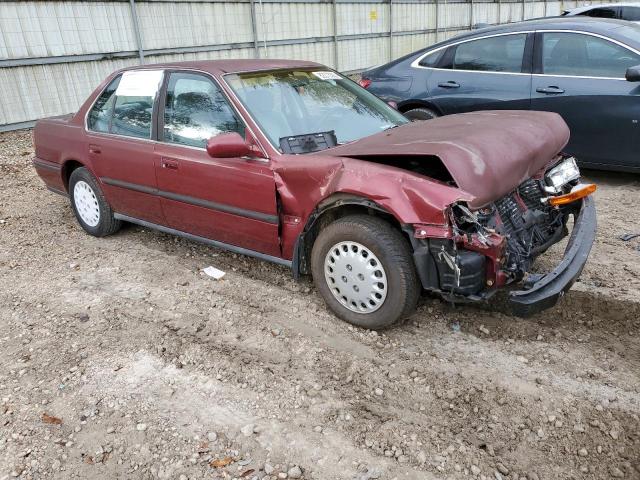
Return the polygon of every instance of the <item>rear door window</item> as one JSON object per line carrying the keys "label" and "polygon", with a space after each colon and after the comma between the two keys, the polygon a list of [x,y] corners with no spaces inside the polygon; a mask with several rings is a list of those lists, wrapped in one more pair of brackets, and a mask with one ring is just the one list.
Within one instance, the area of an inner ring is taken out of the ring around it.
{"label": "rear door window", "polygon": [[627,68],[640,64],[640,56],[622,46],[605,39],[589,35],[574,33],[559,33],[543,33],[543,73],[552,75],[615,78],[624,78]]}
{"label": "rear door window", "polygon": [[113,81],[108,86],[99,97],[89,113],[87,121],[87,128],[92,131],[145,139],[151,139],[154,103],[163,78],[163,70],[133,70],[125,72]]}
{"label": "rear door window", "polygon": [[465,42],[457,45],[455,49],[450,67],[455,70],[463,70],[518,73],[522,72],[522,66],[527,34],[503,35]]}
{"label": "rear door window", "polygon": [[120,75],[109,84],[95,102],[87,118],[87,126],[89,130],[97,132],[108,133],[115,100],[115,92],[120,81]]}
{"label": "rear door window", "polygon": [[208,139],[221,133],[230,132],[236,132],[244,136],[244,126],[240,121],[220,89],[209,77],[199,74],[177,72],[170,75],[165,102],[163,136],[165,142],[204,148]]}
{"label": "rear door window", "polygon": [[135,70],[124,73],[115,93],[116,98],[110,132],[114,134],[139,138],[150,139],[154,102],[162,80],[163,72],[158,70]]}

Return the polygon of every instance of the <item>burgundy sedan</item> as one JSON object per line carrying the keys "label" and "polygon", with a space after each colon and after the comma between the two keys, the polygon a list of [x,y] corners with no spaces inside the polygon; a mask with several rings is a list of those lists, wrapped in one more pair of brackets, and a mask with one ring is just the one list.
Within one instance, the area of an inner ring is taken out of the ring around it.
{"label": "burgundy sedan", "polygon": [[[382,328],[411,314],[423,289],[454,302],[483,302],[507,285],[514,314],[529,315],[551,306],[574,283],[586,261],[595,235],[595,207],[589,195],[596,186],[582,184],[575,160],[562,153],[570,134],[558,114],[519,111],[481,112],[450,116],[423,123],[410,123],[399,112],[335,71],[311,62],[275,60],[227,60],[140,66],[115,72],[98,87],[76,114],[42,120],[35,125],[35,168],[50,190],[68,196],[79,223],[92,236],[115,234],[123,220],[291,267],[294,277],[309,273],[327,304],[341,319],[366,328]],[[568,234],[569,223],[572,233],[562,261],[549,273],[531,273],[533,260]]]}

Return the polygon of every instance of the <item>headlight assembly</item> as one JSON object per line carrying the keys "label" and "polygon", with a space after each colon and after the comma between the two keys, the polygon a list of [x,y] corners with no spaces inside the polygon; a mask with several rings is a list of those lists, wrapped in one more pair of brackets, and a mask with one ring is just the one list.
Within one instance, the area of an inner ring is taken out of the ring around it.
{"label": "headlight assembly", "polygon": [[546,173],[545,178],[547,186],[545,189],[548,193],[560,193],[565,185],[572,181],[577,180],[580,176],[580,172],[574,157],[569,157],[561,162]]}

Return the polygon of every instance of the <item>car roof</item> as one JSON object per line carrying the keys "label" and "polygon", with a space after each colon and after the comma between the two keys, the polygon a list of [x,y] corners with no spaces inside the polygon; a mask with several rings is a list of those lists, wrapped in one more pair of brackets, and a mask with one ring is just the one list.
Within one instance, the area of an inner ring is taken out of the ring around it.
{"label": "car roof", "polygon": [[456,36],[422,50],[424,51],[457,42],[464,39],[470,39],[494,34],[531,31],[558,30],[574,30],[603,35],[628,44],[635,48],[640,48],[640,26],[631,22],[622,20],[585,17],[561,16],[563,17],[549,17],[508,24],[480,28],[467,33]]}
{"label": "car roof", "polygon": [[229,73],[249,72],[271,70],[299,68],[313,68],[313,67],[326,69],[326,66],[313,62],[297,60],[273,59],[227,59],[223,60],[206,60],[164,63],[146,64],[138,66],[125,68],[120,71],[125,71],[154,68],[163,69],[188,69],[199,70],[219,75]]}
{"label": "car roof", "polygon": [[564,11],[571,14],[576,14],[589,11],[595,9],[602,8],[619,7],[640,6],[640,3],[636,2],[619,2],[621,3],[596,4],[574,8],[566,9]]}

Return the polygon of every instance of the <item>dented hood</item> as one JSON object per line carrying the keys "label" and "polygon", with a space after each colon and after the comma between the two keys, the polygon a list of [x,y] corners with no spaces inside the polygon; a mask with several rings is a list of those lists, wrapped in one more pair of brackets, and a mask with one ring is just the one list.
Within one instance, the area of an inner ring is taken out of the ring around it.
{"label": "dented hood", "polygon": [[438,161],[432,157],[438,157],[449,171],[459,188],[474,196],[471,207],[478,208],[502,197],[550,163],[569,141],[569,129],[560,116],[554,113],[529,111],[483,111],[442,117],[424,122],[412,123],[370,136],[323,152],[328,155],[359,158],[374,161],[376,157],[394,156],[423,157],[425,162]]}

